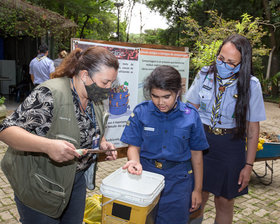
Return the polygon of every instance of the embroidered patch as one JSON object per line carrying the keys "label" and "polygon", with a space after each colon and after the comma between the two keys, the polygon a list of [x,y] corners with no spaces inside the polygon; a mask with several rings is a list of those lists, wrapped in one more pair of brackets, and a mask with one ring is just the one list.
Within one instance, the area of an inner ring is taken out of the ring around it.
{"label": "embroidered patch", "polygon": [[201,110],[206,111],[206,104],[202,102],[201,101],[200,108]]}
{"label": "embroidered patch", "polygon": [[189,108],[185,108],[185,114],[190,114],[191,110]]}
{"label": "embroidered patch", "polygon": [[207,90],[211,90],[213,88],[206,85],[204,85],[201,87]]}

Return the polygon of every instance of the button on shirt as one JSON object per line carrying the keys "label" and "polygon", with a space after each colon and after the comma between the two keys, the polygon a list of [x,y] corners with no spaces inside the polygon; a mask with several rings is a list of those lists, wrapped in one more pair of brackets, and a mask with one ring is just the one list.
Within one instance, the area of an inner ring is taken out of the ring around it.
{"label": "button on shirt", "polygon": [[125,143],[140,147],[140,156],[150,159],[159,159],[173,161],[185,161],[191,158],[190,150],[203,150],[208,148],[208,145],[200,118],[198,113],[192,105],[183,103],[177,100],[177,106],[172,111],[165,113],[160,112],[156,106],[151,101],[147,101],[136,106],[128,121],[120,140]]}
{"label": "button on shirt", "polygon": [[55,69],[53,61],[43,54],[38,54],[36,58],[33,59],[30,63],[29,67],[30,71],[28,72],[33,75],[34,75],[34,84],[40,84],[50,78],[50,74],[55,71]]}
{"label": "button on shirt", "polygon": [[[215,101],[214,84],[214,74],[212,73],[207,74],[209,67],[203,67],[196,77],[192,85],[186,94],[186,100],[192,103],[200,105],[199,112],[202,122],[207,125],[210,125],[210,121],[212,112],[212,108]],[[226,87],[221,103],[219,116],[215,127],[222,128],[232,128],[236,127],[234,115],[235,107],[238,95],[237,86],[237,80],[235,80],[230,86]],[[262,121],[266,119],[265,110],[261,87],[259,80],[255,77],[251,75],[250,88],[250,96],[248,108],[246,118],[247,121],[254,122]],[[218,89],[219,85],[217,80],[216,87],[216,93],[218,93]]]}

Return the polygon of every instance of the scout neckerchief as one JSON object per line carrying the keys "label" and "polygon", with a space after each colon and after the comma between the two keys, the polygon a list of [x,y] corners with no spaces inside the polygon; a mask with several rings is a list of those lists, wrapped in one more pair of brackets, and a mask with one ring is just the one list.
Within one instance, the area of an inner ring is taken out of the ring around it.
{"label": "scout neckerchief", "polygon": [[39,61],[40,61],[47,57],[46,55],[42,55],[42,54],[38,56],[35,58]]}
{"label": "scout neckerchief", "polygon": [[217,96],[216,97],[215,102],[212,108],[211,121],[211,125],[210,123],[211,128],[214,128],[217,122],[217,119],[219,115],[222,98],[223,95],[225,91],[226,87],[227,87],[233,83],[237,78],[237,76],[235,75],[230,78],[225,84],[223,84],[222,79],[218,74],[217,77],[217,78],[219,86],[219,91]]}

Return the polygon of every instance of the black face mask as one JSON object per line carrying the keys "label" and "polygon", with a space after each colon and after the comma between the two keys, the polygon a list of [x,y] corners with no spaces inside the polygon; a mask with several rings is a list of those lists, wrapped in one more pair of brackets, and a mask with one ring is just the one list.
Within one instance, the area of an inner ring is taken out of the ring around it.
{"label": "black face mask", "polygon": [[101,102],[101,101],[106,99],[110,96],[109,95],[111,88],[102,88],[96,85],[98,84],[94,83],[92,84],[87,86],[86,84],[85,87],[85,88],[87,92],[88,98],[96,103]]}

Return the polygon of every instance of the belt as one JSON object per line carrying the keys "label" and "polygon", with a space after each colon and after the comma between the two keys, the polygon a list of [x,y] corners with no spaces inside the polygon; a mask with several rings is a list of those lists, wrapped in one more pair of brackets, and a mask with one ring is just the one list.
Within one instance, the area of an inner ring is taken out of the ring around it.
{"label": "belt", "polygon": [[[164,160],[148,159],[144,158],[147,160],[152,163],[155,167],[159,169],[166,170],[174,167],[180,164],[186,164],[186,167],[188,171],[190,171],[192,170],[191,160],[190,159],[186,161],[179,162]],[[188,172],[190,173],[192,172]]]}
{"label": "belt", "polygon": [[212,134],[219,135],[229,134],[233,134],[237,133],[237,129],[235,128],[228,129],[222,128],[215,128],[217,127],[211,128],[210,126],[203,124],[204,128],[205,131]]}

